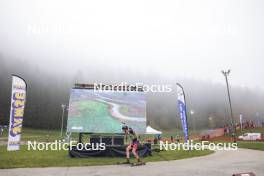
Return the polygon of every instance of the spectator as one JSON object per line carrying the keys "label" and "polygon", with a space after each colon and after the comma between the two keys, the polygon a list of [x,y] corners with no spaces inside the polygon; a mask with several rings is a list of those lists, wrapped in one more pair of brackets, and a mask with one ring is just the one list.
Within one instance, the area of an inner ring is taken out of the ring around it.
{"label": "spectator", "polygon": [[175,137],[177,143],[179,143],[180,140],[179,135],[176,135],[176,139]]}
{"label": "spectator", "polygon": [[158,139],[159,138],[155,137],[153,142],[155,143],[153,144],[158,144]]}

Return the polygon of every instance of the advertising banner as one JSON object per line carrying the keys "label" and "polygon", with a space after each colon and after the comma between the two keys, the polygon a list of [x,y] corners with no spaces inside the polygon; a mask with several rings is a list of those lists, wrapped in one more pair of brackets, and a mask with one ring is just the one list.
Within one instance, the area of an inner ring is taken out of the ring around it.
{"label": "advertising banner", "polygon": [[177,84],[177,89],[178,101],[178,105],[181,121],[184,134],[184,141],[187,142],[188,142],[188,124],[187,120],[186,107],[184,91],[181,85],[179,84]]}
{"label": "advertising banner", "polygon": [[11,99],[10,118],[9,124],[8,143],[7,150],[10,151],[15,150],[19,150],[20,141],[22,128],[23,118],[25,105],[26,97],[26,82],[21,78],[17,76],[13,75],[12,78],[12,88]]}

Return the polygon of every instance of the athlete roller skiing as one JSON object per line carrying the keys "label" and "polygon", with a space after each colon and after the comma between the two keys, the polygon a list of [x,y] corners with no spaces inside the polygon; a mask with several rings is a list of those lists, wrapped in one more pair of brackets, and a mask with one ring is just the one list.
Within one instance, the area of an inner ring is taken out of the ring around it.
{"label": "athlete roller skiing", "polygon": [[[131,140],[131,143],[127,146],[126,151],[126,162],[122,163],[123,164],[131,164],[131,166],[143,165],[146,164],[142,161],[141,161],[137,151],[138,150],[139,142],[138,137],[135,131],[131,128],[127,126],[123,126],[122,129],[127,137],[128,135]],[[130,151],[132,151],[132,152],[135,157],[137,161],[136,163],[131,163],[130,160]]]}

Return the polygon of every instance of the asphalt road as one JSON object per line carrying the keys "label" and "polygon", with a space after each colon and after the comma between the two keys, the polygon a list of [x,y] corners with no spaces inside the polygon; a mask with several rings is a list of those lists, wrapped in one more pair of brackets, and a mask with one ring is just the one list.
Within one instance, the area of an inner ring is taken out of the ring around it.
{"label": "asphalt road", "polygon": [[243,149],[239,149],[236,151],[218,151],[213,154],[206,156],[181,160],[147,163],[147,165],[143,166],[132,167],[124,165],[98,166],[76,167],[64,167],[42,168],[32,168],[10,169],[4,169],[0,170],[0,175],[3,176],[49,176],[47,175],[54,176],[133,176],[177,176],[175,175],[184,176],[230,176],[234,173],[249,172],[254,172],[258,176],[264,176],[264,152],[262,151]]}

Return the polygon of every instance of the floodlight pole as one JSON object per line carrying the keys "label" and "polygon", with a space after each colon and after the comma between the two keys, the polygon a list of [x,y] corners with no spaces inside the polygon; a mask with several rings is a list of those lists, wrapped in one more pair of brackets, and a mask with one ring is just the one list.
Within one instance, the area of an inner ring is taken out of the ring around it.
{"label": "floodlight pole", "polygon": [[62,116],[61,120],[62,118],[61,123],[61,134],[60,134],[62,138],[63,132],[63,125],[64,117],[64,113],[66,105],[64,104],[61,105],[62,109]]}
{"label": "floodlight pole", "polygon": [[190,112],[190,119],[192,120],[193,130],[196,134],[196,123],[195,119],[193,115],[194,115],[194,111],[192,109]]}
{"label": "floodlight pole", "polygon": [[227,70],[229,71],[222,71],[222,72],[225,77],[227,89],[229,103],[230,109],[231,120],[232,132],[233,140],[236,144],[236,128],[234,123],[234,119],[232,107],[230,92],[229,87],[228,77],[231,71],[232,70]]}

